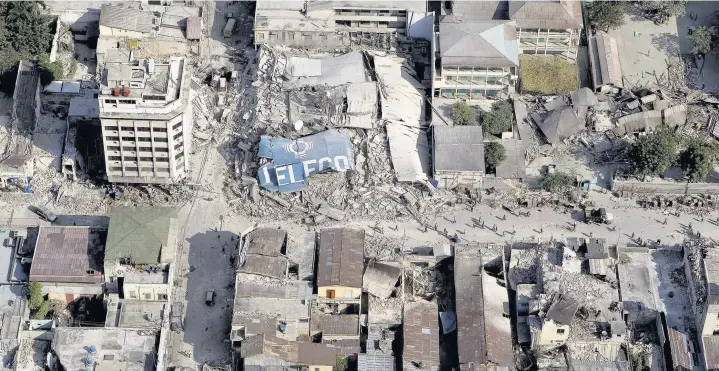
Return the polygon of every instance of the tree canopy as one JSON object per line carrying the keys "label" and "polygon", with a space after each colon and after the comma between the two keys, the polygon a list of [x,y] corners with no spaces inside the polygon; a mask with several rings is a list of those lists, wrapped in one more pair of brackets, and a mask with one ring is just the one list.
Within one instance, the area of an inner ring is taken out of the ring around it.
{"label": "tree canopy", "polygon": [[22,59],[36,59],[50,51],[52,40],[51,17],[43,13],[44,3],[40,1],[5,1],[0,3],[0,89],[11,94],[14,83],[18,62]]}
{"label": "tree canopy", "polygon": [[473,108],[468,105],[465,101],[459,100],[453,104],[452,109],[452,119],[455,125],[476,125],[477,121],[476,114]]}
{"label": "tree canopy", "polygon": [[585,4],[585,9],[590,25],[596,30],[607,32],[610,30],[618,28],[624,24],[624,20],[626,5],[624,1],[592,1]]}
{"label": "tree canopy", "polygon": [[568,191],[575,185],[575,177],[567,173],[559,171],[552,172],[554,173],[549,173],[538,182],[539,186],[543,189],[550,192],[556,193],[560,193]]}
{"label": "tree canopy", "polygon": [[697,139],[691,141],[686,148],[680,153],[678,162],[688,180],[692,182],[700,182],[705,181],[709,173],[713,168],[717,158],[717,149],[715,145],[705,140]]}
{"label": "tree canopy", "polygon": [[709,53],[713,49],[714,43],[714,39],[716,32],[715,27],[700,26],[690,28],[692,32],[688,37],[691,43],[691,50],[692,54],[705,55]]}
{"label": "tree canopy", "polygon": [[501,135],[501,133],[511,130],[513,124],[514,114],[512,105],[506,101],[496,101],[491,107],[490,111],[484,113],[482,123],[484,131],[494,135]]}
{"label": "tree canopy", "polygon": [[493,172],[499,164],[501,164],[506,158],[506,151],[504,147],[501,143],[495,142],[489,142],[485,147],[485,153],[484,151],[485,161],[485,165],[487,169],[487,172]]}
{"label": "tree canopy", "polygon": [[667,22],[669,18],[684,15],[686,11],[687,0],[664,0],[660,1],[648,0],[639,1],[640,8],[644,11],[648,18],[658,24],[663,24]]}
{"label": "tree canopy", "polygon": [[674,133],[669,129],[665,127],[660,127],[657,131],[642,137],[631,147],[628,155],[631,169],[636,174],[641,176],[656,175],[666,171],[675,162],[678,145],[678,139]]}

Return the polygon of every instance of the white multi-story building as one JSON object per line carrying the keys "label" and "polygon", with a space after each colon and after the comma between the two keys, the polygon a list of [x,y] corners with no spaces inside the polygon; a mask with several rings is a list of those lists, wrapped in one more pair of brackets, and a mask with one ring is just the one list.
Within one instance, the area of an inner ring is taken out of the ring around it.
{"label": "white multi-story building", "polygon": [[110,182],[123,183],[144,183],[171,184],[183,180],[187,173],[191,139],[191,123],[186,110],[190,85],[186,82],[185,63],[184,58],[171,58],[167,61],[135,60],[130,52],[126,60],[105,60],[101,92],[99,96],[99,103],[107,177]]}

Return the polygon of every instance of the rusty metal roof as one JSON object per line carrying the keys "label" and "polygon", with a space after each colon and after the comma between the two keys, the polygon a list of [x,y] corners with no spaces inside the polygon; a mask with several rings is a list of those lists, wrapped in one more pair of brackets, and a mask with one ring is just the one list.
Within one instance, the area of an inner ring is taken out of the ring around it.
{"label": "rusty metal roof", "polygon": [[693,357],[688,344],[690,341],[686,333],[682,333],[673,328],[668,328],[668,338],[670,345],[671,358],[672,358],[674,370],[694,370]]}
{"label": "rusty metal roof", "polygon": [[365,271],[363,279],[363,288],[371,294],[381,298],[387,298],[391,295],[401,274],[401,269],[398,267],[386,264],[378,263],[371,263]]}
{"label": "rusty metal roof", "polygon": [[[403,368],[406,370],[439,370],[439,326],[437,302],[418,299],[417,301],[405,304],[404,313],[404,335]],[[413,365],[413,364],[422,364],[421,369]]]}
{"label": "rusty metal roof", "polygon": [[325,229],[320,232],[319,253],[317,273],[317,287],[332,286],[362,287],[362,274],[364,263],[364,230],[344,229]]}
{"label": "rusty metal roof", "polygon": [[719,336],[703,336],[704,349],[706,360],[706,370],[719,370]]}
{"label": "rusty metal roof", "polygon": [[455,260],[455,294],[457,322],[457,341],[459,361],[460,365],[475,363],[483,364],[487,362],[487,348],[486,339],[483,296],[482,291],[482,262],[481,257],[465,258],[458,256]]}
{"label": "rusty metal roof", "polygon": [[103,281],[102,272],[102,262],[106,235],[106,231],[94,230],[88,227],[48,227],[40,226],[39,230],[29,277],[30,281],[49,282],[80,283],[99,283]]}
{"label": "rusty metal roof", "polygon": [[565,295],[559,295],[557,296],[547,312],[546,318],[550,319],[555,322],[566,325],[569,325],[578,309],[579,305],[577,301]]}

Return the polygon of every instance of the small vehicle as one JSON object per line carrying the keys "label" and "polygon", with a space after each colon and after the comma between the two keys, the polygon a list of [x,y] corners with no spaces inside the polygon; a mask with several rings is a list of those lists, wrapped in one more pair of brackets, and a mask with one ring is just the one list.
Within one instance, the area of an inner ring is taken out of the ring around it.
{"label": "small vehicle", "polygon": [[613,213],[607,213],[605,208],[591,209],[587,208],[585,211],[585,223],[591,223],[591,222],[603,224],[611,224],[613,221]]}
{"label": "small vehicle", "polygon": [[54,222],[57,218],[57,215],[42,207],[31,205],[30,204],[27,208],[42,218],[50,222]]}
{"label": "small vehicle", "polygon": [[205,301],[206,305],[211,306],[213,306],[215,303],[215,292],[213,291],[207,291],[206,295],[206,299]]}

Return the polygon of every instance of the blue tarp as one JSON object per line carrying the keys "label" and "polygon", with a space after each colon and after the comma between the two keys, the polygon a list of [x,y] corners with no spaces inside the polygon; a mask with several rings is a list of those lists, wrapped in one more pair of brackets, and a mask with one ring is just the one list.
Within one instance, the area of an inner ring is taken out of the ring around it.
{"label": "blue tarp", "polygon": [[346,131],[330,130],[294,140],[262,136],[260,140],[258,154],[261,157],[270,159],[272,161],[258,169],[258,177],[260,186],[265,189],[283,192],[293,192],[303,190],[306,186],[306,179],[312,174],[329,170],[342,171],[354,169],[354,160],[349,136]]}

